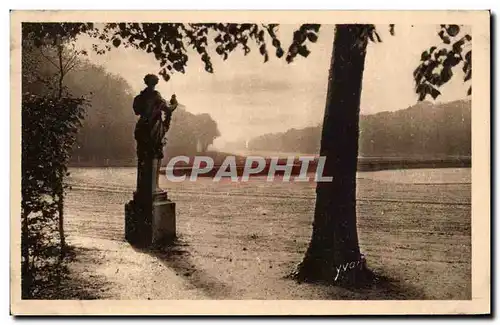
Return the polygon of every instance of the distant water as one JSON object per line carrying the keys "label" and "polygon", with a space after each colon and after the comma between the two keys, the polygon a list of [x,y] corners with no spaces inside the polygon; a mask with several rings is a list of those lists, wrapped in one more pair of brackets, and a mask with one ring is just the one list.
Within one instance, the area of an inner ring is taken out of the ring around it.
{"label": "distant water", "polygon": [[366,172],[358,172],[358,177],[361,178],[370,179],[380,181],[399,183],[426,184],[440,184],[447,183],[458,184],[462,183],[471,184],[471,168],[439,168],[437,169],[411,169],[389,170]]}

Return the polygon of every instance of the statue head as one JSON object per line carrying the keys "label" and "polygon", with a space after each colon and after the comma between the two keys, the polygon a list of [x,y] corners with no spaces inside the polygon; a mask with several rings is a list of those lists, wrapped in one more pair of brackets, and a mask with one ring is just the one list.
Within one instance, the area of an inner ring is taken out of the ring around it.
{"label": "statue head", "polygon": [[146,85],[150,88],[154,88],[157,84],[159,82],[159,78],[156,75],[152,74],[148,74],[144,77],[144,81]]}

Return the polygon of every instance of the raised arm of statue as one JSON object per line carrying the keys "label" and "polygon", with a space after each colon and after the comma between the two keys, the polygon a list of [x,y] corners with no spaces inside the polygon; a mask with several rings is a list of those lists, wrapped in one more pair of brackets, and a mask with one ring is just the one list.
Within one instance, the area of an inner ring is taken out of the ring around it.
{"label": "raised arm of statue", "polygon": [[178,102],[176,98],[176,96],[174,93],[171,97],[169,104],[169,106],[172,113],[178,106]]}

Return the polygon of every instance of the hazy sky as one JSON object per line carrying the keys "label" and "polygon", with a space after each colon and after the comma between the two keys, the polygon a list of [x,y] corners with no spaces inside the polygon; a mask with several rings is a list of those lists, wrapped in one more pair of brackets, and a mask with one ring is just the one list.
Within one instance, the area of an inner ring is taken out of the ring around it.
{"label": "hazy sky", "polygon": [[[205,72],[201,59],[195,52],[191,52],[185,74],[176,73],[167,84],[161,80],[158,89],[166,98],[174,92],[181,103],[192,113],[210,113],[217,122],[222,135],[216,143],[250,138],[264,133],[284,131],[292,127],[297,128],[319,124],[322,120],[324,110],[328,72],[332,49],[334,25],[322,25],[320,31],[318,42],[310,46],[311,53],[308,58],[299,57],[291,64],[272,55],[267,63],[263,63],[263,58],[258,52],[258,46],[252,46],[252,52],[245,57],[238,48],[225,62],[212,50],[212,60],[215,72],[211,74]],[[365,114],[401,109],[414,104],[417,98],[414,92],[413,71],[418,64],[422,50],[440,43],[436,25],[396,26],[396,36],[390,36],[387,25],[376,26],[384,42],[369,44],[365,66],[360,113]],[[142,79],[145,74],[159,72],[159,64],[152,55],[138,50],[118,48],[102,56],[89,51],[89,59],[96,64],[102,65],[110,72],[119,74],[129,82],[134,91],[139,92],[144,86]],[[461,69],[457,69],[457,77],[444,87],[439,101],[447,101],[464,98],[468,87],[462,81]],[[279,35],[285,49],[291,41],[296,25],[280,25]],[[89,40],[81,39],[78,44],[88,48]],[[268,49],[273,50],[269,41]]]}

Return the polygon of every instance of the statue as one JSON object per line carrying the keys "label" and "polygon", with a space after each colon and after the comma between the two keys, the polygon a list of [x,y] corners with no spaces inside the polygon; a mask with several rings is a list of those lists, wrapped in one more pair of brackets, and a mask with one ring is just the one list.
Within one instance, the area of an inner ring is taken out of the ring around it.
{"label": "statue", "polygon": [[[134,98],[133,107],[135,114],[140,116],[135,129],[135,137],[137,144],[138,170],[138,180],[137,185],[139,191],[143,183],[142,172],[145,169],[141,168],[148,159],[154,159],[157,165],[155,169],[156,173],[154,181],[156,187],[154,190],[159,190],[158,184],[161,161],[163,157],[163,148],[166,143],[165,135],[169,129],[173,111],[177,108],[178,103],[175,94],[172,96],[169,104],[155,88],[159,80],[156,75],[149,74],[145,76],[144,81],[147,86],[141,93]],[[163,120],[162,113],[166,114]]]}
{"label": "statue", "polygon": [[138,95],[134,98],[133,107],[134,113],[139,116],[134,133],[137,146],[137,186],[133,200],[126,204],[125,208],[126,220],[125,231],[127,240],[132,243],[140,242],[149,245],[167,237],[175,237],[175,203],[169,200],[166,192],[159,187],[159,178],[161,161],[164,156],[163,149],[166,143],[165,135],[169,131],[172,114],[179,104],[174,94],[168,103],[155,88],[160,79],[155,75],[149,74],[144,77],[144,81],[147,87]]}

